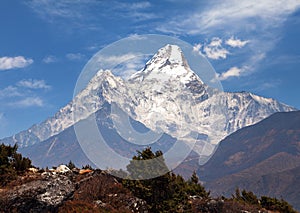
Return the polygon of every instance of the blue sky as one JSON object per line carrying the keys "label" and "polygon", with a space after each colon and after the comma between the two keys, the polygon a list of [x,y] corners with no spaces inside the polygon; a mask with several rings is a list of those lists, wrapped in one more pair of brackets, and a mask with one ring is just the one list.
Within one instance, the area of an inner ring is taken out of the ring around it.
{"label": "blue sky", "polygon": [[216,71],[225,91],[247,91],[267,97],[273,98],[300,109],[299,93],[300,89],[300,41],[300,0],[276,0],[252,1],[230,0],[196,1],[190,0],[182,1],[170,0],[138,1],[58,0],[54,1],[48,0],[2,0],[0,4],[0,24],[1,28],[0,39],[0,138],[14,134],[44,120],[52,115],[71,100],[76,81],[82,69],[89,59],[99,50],[109,44],[125,37],[146,34],[162,34],[176,37],[193,45],[195,50],[205,55]]}

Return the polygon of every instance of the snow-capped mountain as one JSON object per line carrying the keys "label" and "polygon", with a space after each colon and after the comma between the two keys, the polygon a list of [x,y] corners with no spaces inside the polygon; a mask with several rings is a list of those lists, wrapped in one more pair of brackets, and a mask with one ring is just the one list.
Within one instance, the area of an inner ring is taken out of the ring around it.
{"label": "snow-capped mountain", "polygon": [[[3,139],[1,142],[12,144],[18,143],[20,147],[26,147],[44,141],[52,136],[56,135],[99,110],[105,102],[114,103],[136,121],[140,122],[150,129],[157,132],[164,132],[189,144],[194,139],[202,142],[195,145],[196,152],[209,155],[214,150],[214,145],[229,134],[241,128],[255,123],[276,112],[296,110],[275,100],[257,96],[250,93],[230,93],[217,91],[210,88],[191,70],[180,48],[175,45],[167,45],[162,48],[148,61],[143,69],[133,75],[126,81],[119,77],[114,76],[109,70],[100,70],[90,81],[86,88],[79,93],[71,102],[61,109],[52,117],[41,123],[34,126],[11,137]],[[204,148],[204,144],[209,145]]]}

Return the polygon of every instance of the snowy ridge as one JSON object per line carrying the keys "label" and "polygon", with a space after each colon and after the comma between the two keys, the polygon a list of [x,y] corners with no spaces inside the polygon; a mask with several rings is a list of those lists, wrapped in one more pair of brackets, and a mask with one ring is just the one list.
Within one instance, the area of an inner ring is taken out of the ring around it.
{"label": "snowy ridge", "polygon": [[[52,136],[58,134],[67,128],[72,126],[80,120],[84,119],[101,108],[104,102],[115,103],[125,112],[134,119],[142,123],[149,128],[155,131],[162,131],[174,137],[182,139],[189,142],[191,132],[196,132],[207,137],[203,139],[212,144],[216,144],[229,134],[243,127],[254,124],[276,112],[285,111],[291,111],[295,109],[272,99],[265,98],[249,93],[236,93],[218,92],[208,93],[208,86],[204,84],[200,78],[191,70],[180,48],[174,45],[167,45],[159,50],[146,64],[144,69],[134,74],[127,81],[115,76],[109,71],[100,70],[90,81],[86,88],[79,93],[71,102],[57,112],[54,116],[39,124],[33,126],[29,129],[21,132],[11,137],[3,139],[1,142],[12,144],[18,142],[20,147],[25,147],[45,140]],[[200,152],[203,147],[196,147]]]}

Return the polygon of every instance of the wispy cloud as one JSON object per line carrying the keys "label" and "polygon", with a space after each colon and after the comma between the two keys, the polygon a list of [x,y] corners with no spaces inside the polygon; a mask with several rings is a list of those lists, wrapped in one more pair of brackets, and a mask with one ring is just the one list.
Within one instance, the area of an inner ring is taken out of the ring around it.
{"label": "wispy cloud", "polygon": [[35,106],[36,107],[40,107],[44,106],[45,101],[44,100],[41,96],[43,91],[47,91],[52,87],[46,83],[45,80],[29,79],[24,79],[13,85],[10,85],[2,89],[0,89],[0,95],[1,105],[4,105],[12,107],[31,107]]}
{"label": "wispy cloud", "polygon": [[57,57],[53,56],[54,55],[50,55],[45,57],[44,57],[42,61],[47,64],[57,62],[58,61]]}
{"label": "wispy cloud", "polygon": [[230,46],[235,48],[236,47],[241,48],[245,46],[246,44],[250,42],[249,40],[245,40],[243,41],[239,39],[235,38],[233,36],[227,40],[226,41],[225,43]]}
{"label": "wispy cloud", "polygon": [[0,126],[1,128],[5,127],[7,121],[3,112],[0,112]]}
{"label": "wispy cloud", "polygon": [[126,80],[132,76],[132,75],[138,71],[139,71],[144,68],[146,61],[150,58],[148,58],[144,56],[140,56],[136,57],[131,60],[125,61],[118,66],[113,69],[113,73],[121,77]]}
{"label": "wispy cloud", "polygon": [[0,57],[0,70],[6,70],[19,68],[23,68],[28,66],[33,63],[33,59],[27,58],[26,58],[23,56],[19,56],[15,57]]}
{"label": "wispy cloud", "polygon": [[17,101],[13,103],[10,104],[14,106],[15,107],[22,107],[20,108],[29,107],[40,107],[44,106],[44,101],[39,97],[25,97],[24,99]]}
{"label": "wispy cloud", "polygon": [[50,89],[51,87],[51,86],[46,84],[45,80],[29,79],[25,79],[20,81],[17,83],[17,86],[23,87],[31,89]]}
{"label": "wispy cloud", "polygon": [[28,0],[27,5],[34,11],[43,19],[48,22],[53,23],[57,23],[60,25],[67,25],[69,30],[73,28],[77,29],[80,28],[82,32],[82,30],[96,30],[103,29],[102,23],[104,23],[103,20],[109,20],[118,18],[129,19],[134,22],[149,20],[157,17],[157,14],[153,13],[147,9],[151,7],[151,3],[148,1],[140,1],[128,3],[120,0],[103,1],[91,0],[85,0],[84,2],[80,0],[58,0],[54,1],[50,0]]}
{"label": "wispy cloud", "polygon": [[16,86],[13,86],[11,85],[3,89],[0,89],[0,99],[2,99],[12,97],[17,97],[22,96],[22,94]]}
{"label": "wispy cloud", "polygon": [[[215,32],[217,30],[226,28],[227,31],[231,31],[250,30],[258,24],[264,27],[275,27],[284,22],[289,15],[300,8],[300,2],[293,0],[276,0],[278,1],[268,0],[262,1],[256,0],[250,1],[228,0],[218,0],[207,4],[205,9],[201,8],[197,11],[182,16],[178,16],[173,19],[159,28],[157,29],[167,32],[171,32],[179,34],[199,34]],[[256,21],[252,18],[258,19]]]}
{"label": "wispy cloud", "polygon": [[116,75],[126,79],[132,75],[134,73],[138,71],[144,67],[145,63],[149,58],[143,54],[137,53],[132,53],[134,52],[130,53],[117,55],[100,56],[97,60],[98,61],[105,66],[112,67],[113,67],[112,72]]}
{"label": "wispy cloud", "polygon": [[[151,6],[150,2],[146,1],[141,1],[139,2],[131,3],[127,3],[126,5],[128,9],[133,10],[143,9],[151,7]],[[124,4],[123,6],[125,6]]]}
{"label": "wispy cloud", "polygon": [[66,53],[66,58],[73,61],[79,61],[84,59],[85,57],[85,55],[80,53],[68,53],[67,55]]}
{"label": "wispy cloud", "polygon": [[27,5],[30,7],[38,14],[43,18],[48,19],[46,20],[52,21],[54,17],[55,18],[73,18],[77,19],[81,18],[86,11],[85,9],[87,5],[89,5],[95,1],[86,0],[84,4],[83,2],[79,0],[72,0],[74,1],[66,0],[59,0],[55,1],[47,0],[29,0],[31,1],[27,1]]}
{"label": "wispy cloud", "polygon": [[254,90],[259,92],[262,91],[273,89],[277,87],[279,87],[282,82],[281,80],[277,79],[273,80],[269,80],[268,82],[260,82],[262,83],[258,85]]}
{"label": "wispy cloud", "polygon": [[115,65],[116,65],[123,62],[134,58],[137,57],[137,54],[133,53],[126,53],[128,54],[115,55],[111,55],[105,56],[101,55],[101,57],[98,57],[97,61],[104,63],[109,63]]}

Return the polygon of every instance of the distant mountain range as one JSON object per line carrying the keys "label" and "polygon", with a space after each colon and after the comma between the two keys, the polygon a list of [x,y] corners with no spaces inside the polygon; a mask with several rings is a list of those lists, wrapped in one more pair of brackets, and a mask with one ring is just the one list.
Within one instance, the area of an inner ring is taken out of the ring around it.
{"label": "distant mountain range", "polygon": [[227,196],[233,194],[236,188],[245,189],[250,190],[259,195],[275,196],[278,198],[282,197],[292,204],[296,209],[300,209],[300,115],[300,111],[294,111],[296,112],[277,113],[252,126],[243,128],[230,135],[220,142],[218,149],[209,161],[204,165],[199,168],[198,173],[204,182],[206,187],[214,193],[219,195],[223,194]]}
{"label": "distant mountain range", "polygon": [[[64,153],[64,159],[61,154],[55,157],[57,161],[68,159],[78,161],[75,151],[70,151],[73,146],[63,145],[77,142],[75,134],[70,132],[74,125],[85,120],[93,114],[103,110],[104,105],[113,105],[129,116],[131,120],[154,132],[163,133],[169,137],[182,141],[191,147],[196,139],[196,144],[193,149],[197,153],[203,158],[203,164],[214,151],[216,145],[223,138],[239,129],[257,122],[276,112],[296,110],[294,108],[281,103],[275,100],[258,96],[247,92],[235,93],[221,92],[207,86],[191,69],[180,48],[175,45],[167,45],[162,48],[148,61],[143,69],[132,76],[127,81],[115,76],[108,70],[101,70],[92,78],[88,84],[71,102],[61,109],[52,117],[39,124],[34,125],[30,128],[10,137],[0,140],[1,143],[12,144],[17,143],[22,150],[30,155],[31,159],[36,159],[35,164],[45,166],[45,162],[50,162],[48,158],[54,147],[58,146],[60,151]],[[38,157],[39,153],[34,151],[38,146],[40,150],[47,150],[44,160]],[[110,111],[108,118],[116,124],[114,117],[114,112]],[[108,130],[116,134],[121,133],[112,126]],[[109,124],[104,122],[99,126],[103,129],[107,129]],[[130,143],[130,135],[124,140]],[[132,153],[128,151],[127,155]]]}

